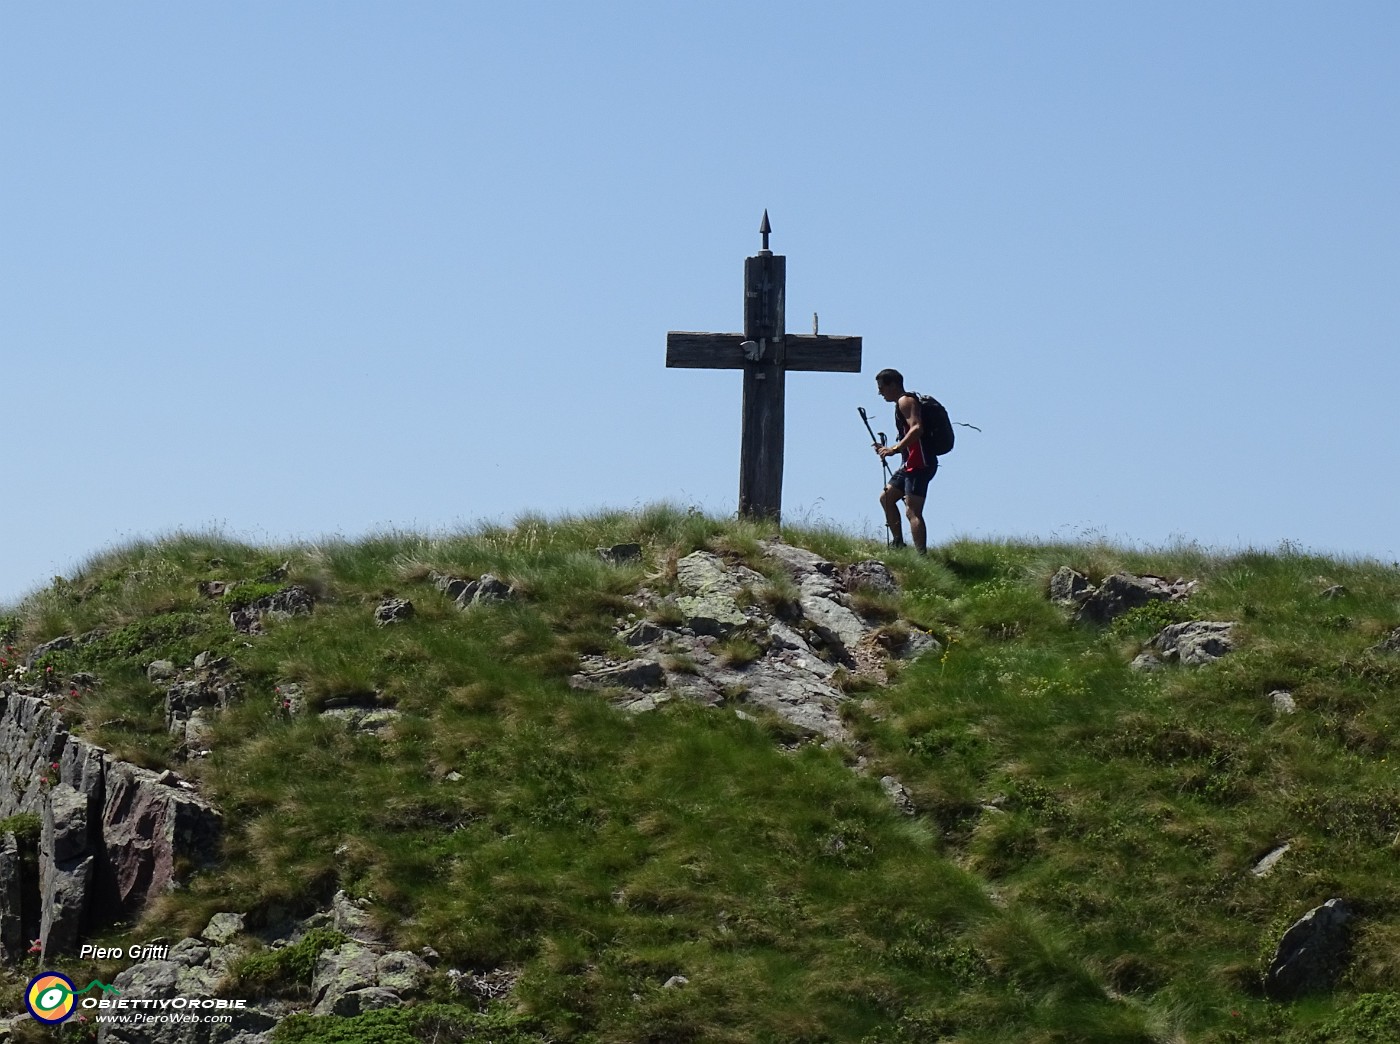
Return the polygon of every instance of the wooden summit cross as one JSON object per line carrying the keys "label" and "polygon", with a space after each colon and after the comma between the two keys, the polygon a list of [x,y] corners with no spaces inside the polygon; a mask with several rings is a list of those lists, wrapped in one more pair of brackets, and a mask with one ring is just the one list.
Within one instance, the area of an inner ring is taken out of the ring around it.
{"label": "wooden summit cross", "polygon": [[745,261],[744,333],[667,332],[667,367],[740,369],[744,370],[740,472],[739,514],[749,518],[780,519],[784,442],[785,373],[794,370],[860,373],[862,342],[859,336],[818,336],[815,318],[813,335],[786,334],[784,307],[786,258],[767,249],[771,229],[766,209],[760,226],[761,251]]}

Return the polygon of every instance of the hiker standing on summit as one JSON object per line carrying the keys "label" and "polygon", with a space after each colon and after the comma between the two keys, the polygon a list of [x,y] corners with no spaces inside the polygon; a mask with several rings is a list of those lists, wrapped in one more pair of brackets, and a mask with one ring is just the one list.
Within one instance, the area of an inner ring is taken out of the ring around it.
{"label": "hiker standing on summit", "polygon": [[928,486],[938,467],[938,458],[930,451],[920,397],[904,388],[904,378],[899,371],[886,368],[876,375],[877,389],[882,398],[895,404],[895,421],[899,439],[891,446],[873,445],[881,459],[902,453],[904,466],[895,472],[880,497],[894,547],[905,547],[898,505],[904,499],[913,544],[919,554],[926,554],[927,535],[923,512]]}

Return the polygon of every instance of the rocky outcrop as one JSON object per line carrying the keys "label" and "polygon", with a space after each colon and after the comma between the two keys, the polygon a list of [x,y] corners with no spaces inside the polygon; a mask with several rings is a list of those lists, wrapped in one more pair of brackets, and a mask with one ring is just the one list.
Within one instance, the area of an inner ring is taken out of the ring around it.
{"label": "rocky outcrop", "polygon": [[451,575],[434,572],[429,575],[429,579],[437,589],[456,602],[458,607],[464,610],[480,605],[510,600],[519,596],[514,587],[490,573],[485,573],[475,580],[469,580]]}
{"label": "rocky outcrop", "polygon": [[[0,774],[12,784],[0,790],[0,819],[26,812],[41,816],[37,879],[6,886],[0,874],[0,893],[7,887],[19,889],[19,897],[4,901],[0,938],[13,936],[13,921],[31,901],[39,911],[38,938],[43,955],[71,952],[73,944],[99,926],[134,916],[147,899],[168,889],[176,882],[177,866],[201,867],[216,859],[222,833],[222,816],[171,773],[156,773],[117,760],[99,748],[71,737],[48,702],[42,697],[12,694],[0,698]],[[1,863],[9,846],[0,846]]]}
{"label": "rocky outcrop", "polygon": [[232,611],[229,620],[234,629],[245,634],[259,634],[263,632],[263,623],[268,620],[284,620],[299,615],[309,615],[314,609],[315,599],[311,592],[299,585],[291,585],[273,594],[260,598]]}
{"label": "rocky outcrop", "polygon": [[1353,913],[1343,899],[1333,899],[1307,913],[1287,930],[1280,941],[1264,978],[1265,992],[1274,999],[1289,999],[1330,989],[1344,968]]}
{"label": "rocky outcrop", "polygon": [[839,710],[846,699],[838,673],[878,673],[889,656],[909,658],[939,646],[930,636],[910,626],[884,627],[861,616],[849,597],[856,590],[885,594],[897,593],[894,577],[881,562],[864,562],[842,569],[812,552],[776,541],[764,541],[761,550],[791,581],[789,613],[780,618],[763,605],[763,593],[773,586],[764,574],[706,551],[695,552],[676,563],[678,595],[664,603],[671,622],[639,620],[621,626],[618,641],[636,650],[634,658],[620,661],[596,656],[582,658],[571,683],[575,688],[613,690],[617,704],[632,712],[647,711],[673,698],[733,706],[741,713],[766,710],[808,733],[839,742],[850,739]]}
{"label": "rocky outcrop", "polygon": [[1052,581],[1051,597],[1066,604],[1077,605],[1076,619],[1085,622],[1105,624],[1133,609],[1154,601],[1183,601],[1196,591],[1197,581],[1169,580],[1157,576],[1120,573],[1110,575],[1095,589],[1082,575],[1075,573],[1070,577],[1062,577],[1063,569]]}

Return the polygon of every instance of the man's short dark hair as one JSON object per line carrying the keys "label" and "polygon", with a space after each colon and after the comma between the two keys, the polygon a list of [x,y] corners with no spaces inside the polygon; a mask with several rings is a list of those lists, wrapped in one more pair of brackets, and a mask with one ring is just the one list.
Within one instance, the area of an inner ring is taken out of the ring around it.
{"label": "man's short dark hair", "polygon": [[891,368],[886,368],[876,374],[877,385],[881,387],[892,385],[903,387],[904,379],[900,372]]}

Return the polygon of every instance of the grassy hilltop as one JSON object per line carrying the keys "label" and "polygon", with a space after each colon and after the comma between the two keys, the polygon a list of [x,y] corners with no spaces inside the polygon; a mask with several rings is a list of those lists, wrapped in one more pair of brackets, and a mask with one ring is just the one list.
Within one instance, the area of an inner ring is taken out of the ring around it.
{"label": "grassy hilltop", "polygon": [[[248,912],[250,924],[324,907],[338,888],[365,899],[400,947],[434,947],[446,968],[518,975],[512,992],[480,1012],[441,982],[432,1003],[348,1019],[295,1017],[279,1026],[278,1040],[678,1042],[1356,1042],[1400,1039],[1400,777],[1400,655],[1375,648],[1400,622],[1400,569],[1293,552],[1210,555],[1190,546],[1148,553],[1101,546],[955,541],[919,558],[838,532],[784,529],[784,538],[841,563],[882,556],[901,581],[899,604],[867,607],[912,621],[943,643],[881,688],[852,677],[843,717],[857,743],[836,749],[805,740],[783,721],[678,702],[634,716],[566,685],[581,653],[627,654],[614,635],[638,587],[674,585],[676,559],[703,547],[777,576],[756,550],[763,528],[665,508],[554,521],[531,519],[438,539],[404,536],[271,549],[188,535],[105,554],[0,616],[8,665],[47,639],[104,630],[99,641],[45,656],[27,677],[92,672],[101,684],[65,703],[73,731],[139,765],[175,768],[226,814],[225,859],[110,939],[196,934],[216,911]],[[1284,929],[1311,908],[1340,895],[1359,912],[1346,968],[1333,992],[1283,1004],[1263,997],[1260,975]],[[244,693],[215,723],[208,757],[181,761],[165,728],[163,688],[146,677],[154,659],[187,666],[203,651],[230,658]],[[1201,581],[1188,602],[1151,604],[1102,627],[1079,624],[1046,597],[1050,574],[1065,564],[1098,579],[1119,569]],[[1163,624],[1188,619],[1236,621],[1237,651],[1209,665],[1136,672],[1128,664]],[[229,624],[229,610],[281,587],[285,576],[317,596],[316,610],[245,637]],[[228,995],[266,987],[293,998],[309,982],[308,956],[249,952]],[[431,571],[507,578],[525,597],[463,614],[427,580]],[[369,694],[399,715],[376,735],[327,717],[284,713],[284,690],[313,705]],[[389,595],[413,600],[414,618],[380,629],[372,612]],[[593,548],[628,540],[644,545],[641,563],[607,565]],[[918,814],[901,815],[877,782],[888,773],[907,785]],[[1291,848],[1268,876],[1250,873],[1260,857],[1285,841]],[[14,1012],[28,968],[15,969],[2,999]],[[1280,714],[1268,694],[1289,690],[1298,710]],[[203,581],[243,582],[211,598]]]}

